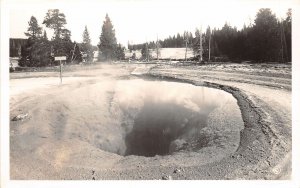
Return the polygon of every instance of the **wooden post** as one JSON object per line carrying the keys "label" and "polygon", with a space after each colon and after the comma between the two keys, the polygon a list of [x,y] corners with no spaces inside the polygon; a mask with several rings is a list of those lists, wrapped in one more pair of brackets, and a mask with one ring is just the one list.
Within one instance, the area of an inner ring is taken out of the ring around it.
{"label": "wooden post", "polygon": [[67,56],[57,56],[59,57],[55,57],[55,61],[59,61],[60,63],[60,84],[62,84],[62,60],[65,60],[65,62],[67,58],[65,57]]}

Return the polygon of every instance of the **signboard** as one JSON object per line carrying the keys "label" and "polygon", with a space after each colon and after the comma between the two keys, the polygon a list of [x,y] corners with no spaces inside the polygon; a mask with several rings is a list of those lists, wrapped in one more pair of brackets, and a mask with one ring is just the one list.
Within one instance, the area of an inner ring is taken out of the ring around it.
{"label": "signboard", "polygon": [[66,60],[66,56],[57,56],[56,58],[55,56],[55,61],[57,61]]}

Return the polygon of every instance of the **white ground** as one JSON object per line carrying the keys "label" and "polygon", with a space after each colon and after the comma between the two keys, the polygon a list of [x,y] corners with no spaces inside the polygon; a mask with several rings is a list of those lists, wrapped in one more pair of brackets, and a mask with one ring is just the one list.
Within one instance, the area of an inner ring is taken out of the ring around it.
{"label": "white ground", "polygon": [[[165,60],[172,59],[185,59],[185,53],[186,49],[184,48],[161,48],[160,50],[160,54],[159,58],[162,59],[167,59]],[[141,52],[140,50],[132,51],[131,54],[129,50],[126,50],[125,55],[126,58],[132,57],[133,53],[136,53],[136,56],[138,59],[141,58]],[[194,57],[193,50],[189,48],[187,50],[187,58],[189,58]],[[154,59],[155,58],[157,57],[156,52],[155,50],[150,50],[151,55]]]}

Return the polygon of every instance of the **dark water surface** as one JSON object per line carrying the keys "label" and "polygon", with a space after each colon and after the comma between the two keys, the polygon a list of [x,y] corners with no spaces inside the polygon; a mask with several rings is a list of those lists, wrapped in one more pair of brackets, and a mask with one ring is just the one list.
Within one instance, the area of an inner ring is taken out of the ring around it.
{"label": "dark water surface", "polygon": [[[112,102],[116,103],[123,113],[123,121],[122,126],[124,129],[124,140],[126,147],[125,152],[121,155],[134,155],[143,156],[168,155],[174,152],[182,150],[198,150],[205,146],[209,141],[205,135],[201,134],[201,130],[208,126],[208,121],[210,114],[221,107],[225,110],[227,106],[229,111],[239,111],[236,100],[232,95],[221,90],[181,83],[161,81],[127,80],[118,82]],[[232,109],[233,105],[236,109]]]}

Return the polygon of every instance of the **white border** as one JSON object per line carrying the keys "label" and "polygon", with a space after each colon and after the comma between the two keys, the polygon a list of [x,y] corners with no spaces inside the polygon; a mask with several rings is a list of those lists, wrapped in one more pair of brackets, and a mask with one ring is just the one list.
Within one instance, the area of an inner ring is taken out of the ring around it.
{"label": "white border", "polygon": [[292,149],[292,158],[293,156],[292,163],[293,173],[292,177],[293,181],[296,181],[297,187],[300,187],[300,145],[299,147],[300,141],[300,134],[299,136],[300,130],[300,107],[299,109],[300,101],[300,67],[299,63],[300,59],[300,0],[297,5],[298,6],[293,7],[292,19],[293,23],[292,28],[292,59],[293,63],[292,70],[292,138],[293,142]]}
{"label": "white border", "polygon": [[[300,187],[300,150],[299,146],[300,130],[300,114],[299,110],[300,100],[300,65],[297,64],[300,59],[300,25],[299,21],[300,15],[300,1],[295,1],[292,12],[293,26],[292,40],[293,48],[292,52],[293,58],[293,63],[292,74],[293,78],[292,83],[292,108],[293,136],[293,169],[292,180],[284,181],[268,181],[264,180],[254,181],[201,181],[197,180],[189,181],[136,181],[126,181],[122,180],[118,181],[32,181],[28,180],[24,181],[9,180],[9,72],[8,74],[9,66],[9,16],[9,7],[6,1],[2,0],[0,8],[1,8],[1,67],[1,120],[1,188],[12,187],[80,187],[99,187],[103,186],[107,187],[118,186],[126,188],[134,186],[143,187],[169,186],[181,187],[185,186],[194,187],[219,187],[223,186],[234,187],[253,187],[258,188],[275,187]],[[31,2],[39,3],[37,1],[31,0]],[[57,3],[59,1],[53,1]],[[272,3],[271,0],[268,2]]]}
{"label": "white border", "polygon": [[1,57],[1,86],[1,123],[1,187],[6,187],[9,182],[9,120],[8,122],[9,116],[9,86],[8,88],[9,80],[9,72],[4,70],[9,70],[9,35],[8,24],[9,26],[8,19],[8,14],[7,7],[1,1]]}

